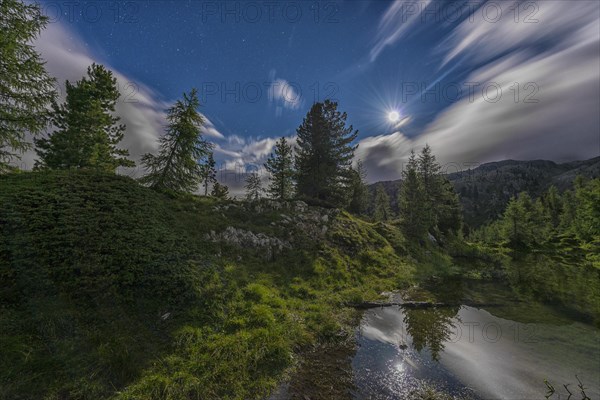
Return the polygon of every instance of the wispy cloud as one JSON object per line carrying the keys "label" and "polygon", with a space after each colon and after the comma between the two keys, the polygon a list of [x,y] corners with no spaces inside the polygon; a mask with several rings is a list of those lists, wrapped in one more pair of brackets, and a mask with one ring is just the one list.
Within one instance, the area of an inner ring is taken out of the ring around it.
{"label": "wispy cloud", "polygon": [[302,103],[302,99],[300,94],[297,90],[295,85],[291,83],[284,79],[279,78],[272,82],[269,90],[270,96],[270,101],[275,103],[285,108],[292,109],[299,109]]}
{"label": "wispy cloud", "polygon": [[373,48],[370,52],[370,62],[375,61],[381,52],[388,46],[392,45],[402,38],[406,36],[414,26],[421,18],[421,14],[427,7],[432,0],[397,0],[390,5],[380,19]]}
{"label": "wispy cloud", "polygon": [[202,135],[203,135],[208,139],[223,139],[226,137],[219,131],[218,131],[213,123],[206,115],[202,114],[202,115],[204,119],[204,124],[201,130]]}
{"label": "wispy cloud", "polygon": [[303,99],[301,95],[301,88],[297,85],[285,79],[276,77],[276,70],[272,69],[269,74],[269,80],[270,84],[268,90],[268,96],[269,104],[275,107],[275,114],[277,118],[282,115],[284,109],[298,110],[303,104]]}

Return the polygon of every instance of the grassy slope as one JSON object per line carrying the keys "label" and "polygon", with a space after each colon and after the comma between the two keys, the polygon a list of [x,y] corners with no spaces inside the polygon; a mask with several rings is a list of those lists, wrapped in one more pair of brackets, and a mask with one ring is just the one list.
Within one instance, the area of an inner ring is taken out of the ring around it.
{"label": "grassy slope", "polygon": [[405,243],[396,230],[383,225],[372,225],[343,213],[332,223],[324,241],[301,236],[293,249],[271,261],[264,261],[263,250],[236,248],[204,240],[204,234],[233,226],[283,237],[290,231],[281,222],[281,212],[250,213],[239,207],[214,212],[215,201],[191,196],[171,196],[153,192],[124,177],[82,172],[19,173],[0,178],[0,399],[189,399],[260,398],[273,389],[301,352],[317,344],[343,339],[345,323],[353,316],[351,311],[340,306],[343,302],[375,297],[380,291],[406,286],[413,275],[413,266],[403,255]]}

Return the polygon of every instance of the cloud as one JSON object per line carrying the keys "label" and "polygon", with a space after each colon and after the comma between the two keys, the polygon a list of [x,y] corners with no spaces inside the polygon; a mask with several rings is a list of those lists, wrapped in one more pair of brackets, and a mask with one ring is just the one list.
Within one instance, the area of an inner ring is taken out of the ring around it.
{"label": "cloud", "polygon": [[206,115],[202,114],[201,114],[204,120],[204,124],[201,129],[201,134],[207,139],[225,139],[225,136],[219,131],[216,128],[212,122]]}
{"label": "cloud", "polygon": [[[465,82],[476,82],[480,84],[472,100],[466,97],[449,106],[417,137],[408,138],[399,132],[389,135],[367,138],[360,142],[358,156],[362,158],[369,170],[369,180],[398,179],[411,147],[419,150],[426,142],[432,146],[441,163],[463,166],[505,159],[550,159],[558,162],[591,158],[600,155],[600,123],[598,111],[600,107],[600,52],[600,33],[598,15],[600,7],[598,2],[538,2],[540,9],[534,31],[520,26],[510,17],[493,24],[480,19],[473,23],[465,21],[456,28],[448,42],[446,62],[462,54],[467,61],[480,66],[466,78]],[[497,100],[484,97],[480,89],[487,83],[492,83],[501,90],[502,96]],[[520,33],[515,35],[511,28]]]}
{"label": "cloud", "polygon": [[272,69],[269,73],[269,81],[270,83],[268,91],[268,97],[269,103],[275,106],[275,111],[276,117],[280,117],[283,113],[283,109],[288,109],[295,110],[300,108],[303,104],[303,99],[301,95],[301,90],[300,86],[281,78],[276,78],[276,70]]}
{"label": "cloud", "polygon": [[271,83],[269,91],[270,95],[270,101],[274,102],[284,107],[290,109],[299,109],[302,103],[302,99],[300,93],[296,89],[296,85],[291,83],[284,79],[277,79]]}
{"label": "cloud", "polygon": [[[489,1],[470,17],[462,22],[440,46],[450,49],[444,59],[444,64],[461,54],[465,54],[474,62],[486,61],[506,52],[517,51],[525,47],[532,46],[546,42],[551,43],[561,42],[561,46],[568,46],[579,30],[585,30],[590,26],[597,25],[598,19],[598,3],[594,1],[579,1],[575,3],[567,1],[545,1],[524,3],[507,1],[501,2]],[[592,34],[589,38],[593,40],[597,35]]]}
{"label": "cloud", "polygon": [[375,61],[381,52],[388,46],[392,45],[407,35],[415,24],[421,17],[422,13],[427,7],[432,0],[397,0],[389,6],[381,18],[378,27],[374,44],[370,54],[370,62]]}

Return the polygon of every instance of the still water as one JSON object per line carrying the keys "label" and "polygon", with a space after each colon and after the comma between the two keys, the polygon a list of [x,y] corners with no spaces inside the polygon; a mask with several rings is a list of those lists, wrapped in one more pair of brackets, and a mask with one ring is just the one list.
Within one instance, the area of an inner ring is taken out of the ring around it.
{"label": "still water", "polygon": [[412,310],[395,307],[388,307],[366,310],[357,333],[359,347],[352,361],[356,399],[399,399],[425,382],[443,392],[464,398],[483,399],[544,399],[547,389],[544,380],[548,380],[556,389],[556,394],[549,399],[567,399],[567,393],[562,384],[569,384],[568,388],[573,394],[571,400],[580,399],[576,375],[584,385],[586,394],[592,399],[600,399],[600,331],[592,324],[580,322],[580,317],[537,302],[517,300],[514,292],[506,287],[475,284],[465,288],[469,299],[502,301],[491,306],[478,308],[470,306],[443,307],[436,309]]}

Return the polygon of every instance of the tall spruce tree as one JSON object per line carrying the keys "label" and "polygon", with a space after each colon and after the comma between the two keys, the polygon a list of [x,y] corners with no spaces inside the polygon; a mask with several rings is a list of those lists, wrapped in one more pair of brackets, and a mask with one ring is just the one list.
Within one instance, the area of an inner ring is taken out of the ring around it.
{"label": "tall spruce tree", "polygon": [[427,144],[422,150],[417,159],[417,169],[423,193],[424,208],[425,212],[423,216],[423,223],[426,225],[427,231],[431,231],[437,224],[439,215],[438,205],[442,199],[442,181],[440,172],[441,168],[437,162],[435,157],[432,152],[431,147]]}
{"label": "tall spruce tree", "polygon": [[270,174],[270,183],[267,190],[270,197],[274,199],[287,200],[293,197],[294,183],[293,153],[292,148],[287,142],[286,137],[281,137],[276,143],[274,150],[264,165],[266,169]]}
{"label": "tall spruce tree", "polygon": [[417,170],[418,164],[414,151],[411,152],[407,165],[402,174],[403,178],[401,185],[399,197],[399,206],[401,218],[401,226],[404,234],[412,239],[419,240],[424,238],[428,230],[428,226],[426,205],[424,201],[425,195],[420,177]]}
{"label": "tall spruce tree", "polygon": [[39,134],[49,123],[49,115],[47,107],[55,98],[55,80],[48,75],[44,67],[45,63],[36,51],[32,43],[46,26],[48,18],[42,14],[39,3],[28,4],[17,0],[1,0],[0,6],[0,172],[8,168],[9,162],[31,147],[26,138],[26,133]]}
{"label": "tall spruce tree", "polygon": [[257,200],[262,196],[263,190],[261,180],[259,175],[257,172],[253,172],[246,175],[245,182],[246,200],[252,201]]}
{"label": "tall spruce tree", "polygon": [[216,162],[215,162],[212,150],[208,155],[206,162],[201,165],[201,179],[202,185],[204,189],[204,195],[207,196],[209,195],[208,189],[210,185],[214,185],[217,181],[217,177]]}
{"label": "tall spruce tree", "polygon": [[128,159],[129,151],[116,147],[124,135],[125,125],[119,124],[120,118],[114,115],[116,103],[120,96],[115,79],[112,73],[101,65],[93,64],[87,69],[87,76],[73,84],[66,82],[66,102],[60,105],[53,103],[52,122],[57,129],[46,138],[35,139],[36,149],[39,159],[36,165],[39,168],[60,169],[79,168],[91,168],[114,172],[117,167],[131,167],[135,166],[134,162]]}
{"label": "tall spruce tree", "polygon": [[386,221],[391,220],[393,216],[392,213],[390,203],[390,199],[382,183],[376,185],[375,199],[374,197],[375,204],[374,207],[374,219],[377,221]]}
{"label": "tall spruce tree", "polygon": [[142,161],[148,173],[140,180],[154,188],[188,192],[196,190],[202,176],[203,171],[201,161],[211,154],[212,145],[201,136],[201,128],[204,122],[203,118],[198,112],[199,102],[196,89],[192,89],[189,94],[184,93],[182,99],[177,101],[174,105],[167,110],[167,118],[168,124],[166,134],[160,138],[160,148],[157,155],[147,153],[142,157]]}
{"label": "tall spruce tree", "polygon": [[355,150],[357,146],[352,144],[358,135],[358,131],[354,131],[352,126],[346,127],[347,114],[338,111],[336,102],[326,100],[322,103],[315,103],[307,114],[297,131],[298,141],[296,160],[297,182],[297,190],[298,196],[310,202],[331,206],[342,206],[348,203],[351,179],[351,165]]}

